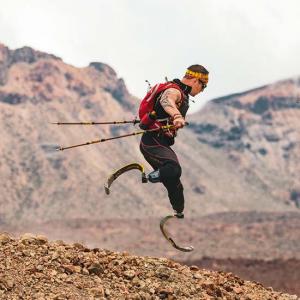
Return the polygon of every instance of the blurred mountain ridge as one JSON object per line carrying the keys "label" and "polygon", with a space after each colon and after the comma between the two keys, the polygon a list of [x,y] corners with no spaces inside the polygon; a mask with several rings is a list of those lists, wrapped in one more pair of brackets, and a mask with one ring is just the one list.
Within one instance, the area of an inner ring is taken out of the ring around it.
{"label": "blurred mountain ridge", "polygon": [[[118,77],[112,68],[96,61],[84,68],[77,68],[66,64],[56,56],[40,52],[28,47],[12,50],[0,45],[0,64],[1,82],[0,91],[2,147],[1,170],[3,178],[0,188],[2,195],[2,221],[45,220],[83,217],[97,219],[100,212],[102,218],[144,216],[160,213],[167,213],[170,208],[164,189],[158,186],[154,189],[149,185],[140,185],[138,176],[133,172],[116,182],[109,202],[103,191],[103,185],[111,171],[133,161],[145,162],[138,149],[139,136],[61,152],[51,151],[58,145],[70,145],[91,140],[95,138],[113,136],[133,131],[138,128],[127,126],[56,126],[49,123],[57,121],[98,121],[134,119],[140,100],[129,94],[123,79]],[[297,180],[299,152],[299,79],[284,81],[240,94],[212,100],[200,111],[190,116],[191,125],[180,131],[175,148],[182,165],[187,209],[192,216],[231,210],[285,211],[298,209],[300,191]]]}

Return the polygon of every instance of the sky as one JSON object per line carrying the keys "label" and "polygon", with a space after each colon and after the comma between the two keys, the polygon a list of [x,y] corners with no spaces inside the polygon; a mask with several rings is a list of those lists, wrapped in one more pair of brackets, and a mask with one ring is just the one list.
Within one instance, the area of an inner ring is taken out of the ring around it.
{"label": "sky", "polygon": [[195,98],[195,103],[191,103],[191,112],[198,110],[208,101],[214,98],[244,91],[280,80],[300,75],[300,0],[294,0],[172,0],[0,0],[0,42],[12,49],[29,46],[37,50],[53,54],[60,57],[67,63],[79,67],[84,67],[95,61],[106,63],[116,71],[119,77],[123,78],[130,93],[142,98],[147,90],[146,78],[153,85],[158,82],[163,82],[166,76],[170,79],[182,77],[186,68],[193,64],[201,64],[210,71],[210,81],[206,90]]}

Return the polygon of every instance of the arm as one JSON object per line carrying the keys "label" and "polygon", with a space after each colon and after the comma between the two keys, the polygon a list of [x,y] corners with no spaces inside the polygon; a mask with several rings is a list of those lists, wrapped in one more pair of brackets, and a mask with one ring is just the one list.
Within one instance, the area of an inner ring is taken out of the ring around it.
{"label": "arm", "polygon": [[163,92],[163,93],[160,99],[160,103],[165,111],[167,113],[172,117],[174,121],[173,122],[176,128],[182,128],[185,124],[185,122],[183,117],[179,111],[178,108],[180,106],[181,102],[181,92],[174,88],[170,88]]}

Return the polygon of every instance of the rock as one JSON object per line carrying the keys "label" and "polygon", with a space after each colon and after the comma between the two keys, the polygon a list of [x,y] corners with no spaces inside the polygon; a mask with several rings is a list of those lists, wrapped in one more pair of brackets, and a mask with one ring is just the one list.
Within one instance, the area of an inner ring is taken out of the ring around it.
{"label": "rock", "polygon": [[161,278],[162,279],[167,279],[169,278],[171,273],[170,269],[163,266],[162,266],[158,267],[158,268],[155,273],[157,277]]}
{"label": "rock", "polygon": [[191,266],[190,265],[190,270],[193,271],[199,271],[199,267],[197,266],[193,266],[195,265]]}
{"label": "rock", "polygon": [[40,265],[37,265],[36,267],[37,271],[39,271],[40,272],[44,270],[44,266]]}
{"label": "rock", "polygon": [[193,277],[196,279],[202,279],[203,277],[203,276],[200,272],[196,272],[198,273],[193,274]]}
{"label": "rock", "polygon": [[10,290],[14,287],[15,283],[13,279],[13,278],[6,276],[1,276],[0,274],[0,290]]}
{"label": "rock", "polygon": [[104,290],[102,286],[98,286],[98,287],[93,288],[89,290],[92,295],[96,297],[102,297],[105,295],[109,296],[108,295],[109,295],[109,291],[107,295],[106,293],[105,291],[104,293]]}
{"label": "rock", "polygon": [[1,244],[3,245],[5,244],[11,240],[10,236],[6,233],[1,233],[0,236],[0,246]]}
{"label": "rock", "polygon": [[125,278],[129,279],[133,279],[134,278],[136,273],[134,272],[136,271],[131,270],[127,270],[129,271],[126,271],[123,273],[125,277]]}
{"label": "rock", "polygon": [[82,267],[82,274],[87,275],[89,275],[89,273],[88,269],[84,267],[83,269]]}
{"label": "rock", "polygon": [[240,288],[238,287],[233,287],[232,291],[233,290],[236,294],[240,294],[244,291]]}
{"label": "rock", "polygon": [[51,270],[50,274],[53,278],[54,277],[59,273],[55,270]]}
{"label": "rock", "polygon": [[79,273],[81,272],[81,268],[80,266],[68,265],[63,265],[63,267],[67,273],[71,274],[74,273]]}
{"label": "rock", "polygon": [[48,240],[45,236],[41,235],[37,235],[36,238],[36,239],[38,243],[38,244],[42,245],[47,243],[48,241]]}
{"label": "rock", "polygon": [[88,267],[88,271],[90,274],[101,275],[104,271],[103,267],[99,264],[98,263],[94,263],[92,264]]}
{"label": "rock", "polygon": [[52,255],[51,259],[54,260],[58,259],[60,256],[59,252],[57,251],[55,251]]}
{"label": "rock", "polygon": [[172,296],[174,292],[172,288],[159,288],[156,290],[156,294],[158,294],[160,299],[172,299],[172,297],[170,296]]}
{"label": "rock", "polygon": [[39,244],[39,242],[35,235],[34,235],[30,233],[26,233],[24,234],[20,237],[20,241],[24,244]]}
{"label": "rock", "polygon": [[74,242],[73,247],[80,250],[83,250],[87,249],[85,246],[79,243],[75,243]]}

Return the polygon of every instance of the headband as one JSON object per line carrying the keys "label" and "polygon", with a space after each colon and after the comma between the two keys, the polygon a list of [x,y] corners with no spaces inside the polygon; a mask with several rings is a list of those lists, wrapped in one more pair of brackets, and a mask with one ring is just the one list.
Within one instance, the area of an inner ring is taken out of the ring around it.
{"label": "headband", "polygon": [[208,83],[208,74],[204,74],[199,72],[194,72],[188,69],[187,69],[185,74],[201,80],[206,84]]}

